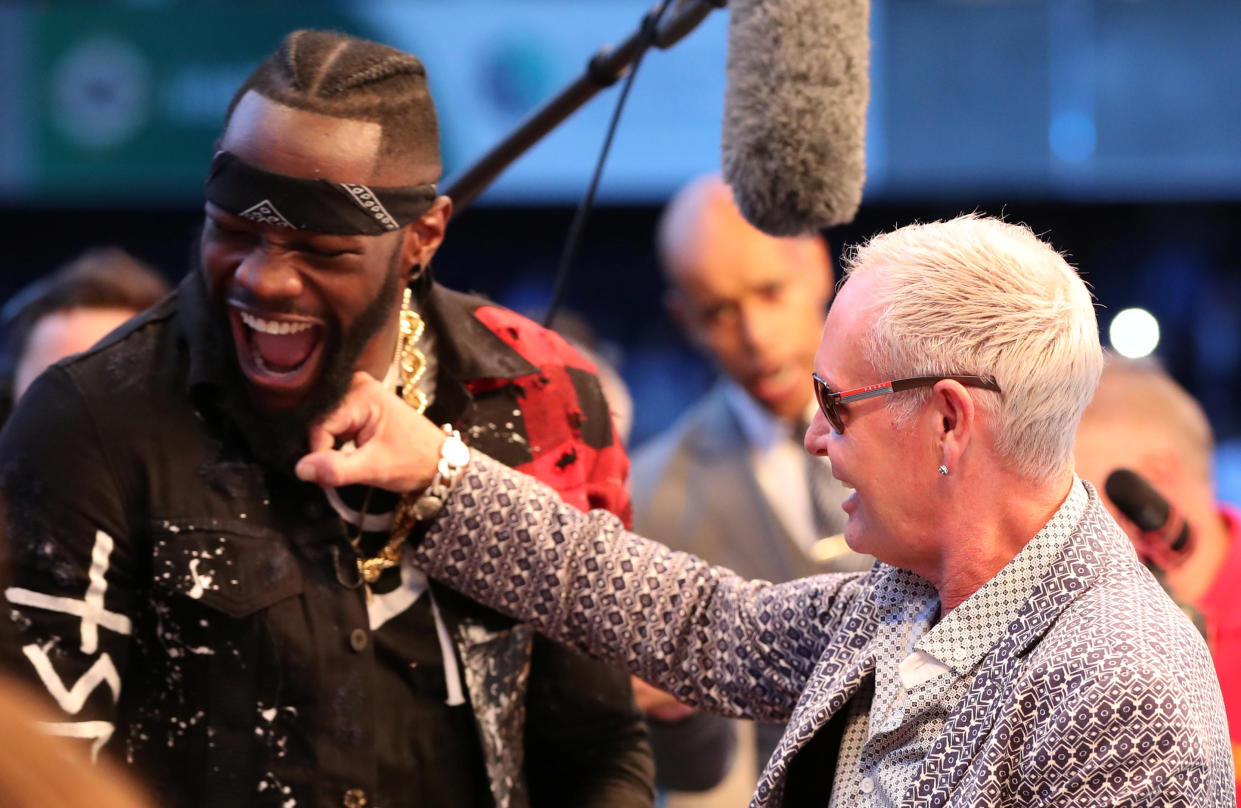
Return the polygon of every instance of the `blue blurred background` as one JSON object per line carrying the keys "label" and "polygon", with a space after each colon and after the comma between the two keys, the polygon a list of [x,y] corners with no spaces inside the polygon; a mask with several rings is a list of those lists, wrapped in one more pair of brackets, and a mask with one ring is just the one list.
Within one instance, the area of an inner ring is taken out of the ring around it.
{"label": "blue blurred background", "polygon": [[[1221,441],[1241,439],[1241,272],[1241,47],[1241,3],[1199,0],[1025,1],[873,0],[872,98],[868,134],[868,183],[857,221],[827,233],[835,250],[897,224],[979,210],[1026,222],[1069,255],[1095,289],[1104,338],[1114,313],[1136,305],[1153,313],[1162,334],[1155,353],[1205,405]],[[119,244],[174,278],[183,273],[201,210],[201,184],[227,100],[245,75],[294,27],[330,27],[373,38],[418,54],[426,63],[440,115],[449,178],[505,135],[524,115],[580,74],[592,52],[628,37],[650,5],[649,0],[426,0],[422,2],[199,2],[53,3],[8,1],[0,7],[0,230],[4,238],[1,297],[94,244]],[[718,167],[727,19],[720,11],[673,50],[649,54],[635,82],[566,302],[592,325],[637,401],[633,441],[640,442],[668,424],[709,382],[712,372],[681,341],[663,314],[651,235],[660,205],[685,179]],[[453,225],[435,268],[441,280],[529,311],[544,306],[573,207],[585,189],[616,95],[606,91],[517,163]],[[1224,446],[1220,481],[1234,500],[1241,499],[1241,451]]]}

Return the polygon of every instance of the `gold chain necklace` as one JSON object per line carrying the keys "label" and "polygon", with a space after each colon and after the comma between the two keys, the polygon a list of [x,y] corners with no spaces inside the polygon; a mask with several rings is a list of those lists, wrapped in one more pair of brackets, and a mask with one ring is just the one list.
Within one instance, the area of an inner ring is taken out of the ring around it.
{"label": "gold chain necklace", "polygon": [[[398,365],[402,399],[420,415],[427,408],[427,397],[418,385],[426,369],[426,357],[417,346],[425,328],[425,323],[412,306],[412,291],[407,287],[404,293],[399,319],[399,332],[394,351],[393,361]],[[372,558],[362,558],[360,543],[363,530],[359,523],[358,535],[350,540],[357,554],[358,570],[366,584],[369,595],[369,585],[377,581],[383,571],[400,564],[402,546],[409,531],[395,528],[386,545]],[[361,515],[365,519],[365,509]]]}

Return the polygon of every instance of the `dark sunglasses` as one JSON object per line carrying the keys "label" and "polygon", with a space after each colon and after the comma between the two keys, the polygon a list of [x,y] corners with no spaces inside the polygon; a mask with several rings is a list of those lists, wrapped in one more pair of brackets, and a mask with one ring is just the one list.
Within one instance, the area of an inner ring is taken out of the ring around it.
{"label": "dark sunglasses", "polygon": [[962,375],[930,376],[914,377],[884,382],[844,391],[834,392],[827,385],[816,373],[812,373],[815,395],[818,403],[829,424],[840,435],[845,431],[840,406],[855,401],[891,394],[918,387],[929,387],[944,379],[953,380],[965,385],[1001,392],[1001,388],[992,376]]}

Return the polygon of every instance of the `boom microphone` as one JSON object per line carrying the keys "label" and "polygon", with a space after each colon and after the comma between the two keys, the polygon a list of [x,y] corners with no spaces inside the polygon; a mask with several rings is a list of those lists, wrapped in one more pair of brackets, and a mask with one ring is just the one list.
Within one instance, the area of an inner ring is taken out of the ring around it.
{"label": "boom microphone", "polygon": [[1105,491],[1120,512],[1141,530],[1137,548],[1140,555],[1166,570],[1179,566],[1188,556],[1193,546],[1193,532],[1188,522],[1141,476],[1129,469],[1118,469],[1110,473],[1105,483]]}
{"label": "boom microphone", "polygon": [[800,235],[852,220],[860,203],[865,176],[865,127],[869,88],[869,0],[728,0],[729,32],[722,145],[723,172],[743,216],[756,227],[773,236]]}
{"label": "boom microphone", "polygon": [[860,203],[865,177],[865,128],[869,89],[869,0],[668,0],[674,3],[666,19],[651,11],[636,32],[617,47],[602,49],[592,58],[584,74],[523,121],[519,127],[451,182],[444,192],[453,199],[455,214],[465,209],[503,170],[600,90],[620,79],[647,46],[668,49],[691,31],[711,10],[728,6],[729,24],[725,98],[721,145],[723,174],[745,219],[771,236],[804,235],[852,220]]}

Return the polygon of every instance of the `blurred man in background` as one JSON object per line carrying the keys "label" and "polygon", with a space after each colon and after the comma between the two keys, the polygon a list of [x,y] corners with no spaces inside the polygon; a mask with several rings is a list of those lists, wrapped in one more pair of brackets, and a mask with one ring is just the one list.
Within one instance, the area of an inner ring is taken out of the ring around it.
{"label": "blurred man in background", "polygon": [[1169,568],[1155,570],[1174,599],[1200,613],[1205,622],[1207,638],[1225,700],[1234,757],[1241,775],[1241,514],[1234,506],[1216,501],[1212,464],[1214,441],[1211,427],[1200,405],[1154,361],[1126,359],[1109,355],[1099,386],[1079,425],[1074,451],[1078,475],[1094,484],[1118,521],[1141,548],[1140,529],[1120,512],[1104,491],[1110,473],[1121,468],[1133,470],[1153,486],[1187,522],[1194,537],[1185,558]]}
{"label": "blurred man in background", "polygon": [[56,360],[85,350],[122,323],[162,299],[170,290],[169,284],[153,269],[116,246],[89,249],[65,266],[27,286],[7,303],[0,318],[4,321],[7,357],[11,368],[14,399],[20,397],[40,373]]}
{"label": "blurred man in background", "polygon": [[[873,559],[850,552],[839,535],[846,519],[838,504],[849,494],[832,476],[828,458],[808,455],[801,442],[817,406],[805,378],[813,365],[834,276],[827,244],[821,237],[775,238],[756,230],[741,217],[728,186],[716,175],[692,180],[668,205],[658,225],[657,246],[668,286],[667,309],[689,339],[716,363],[724,376],[672,427],[635,452],[632,475],[636,531],[752,578],[781,582],[820,572],[868,569]],[[739,805],[752,791],[757,775],[781,735],[781,725],[759,726],[757,749],[749,739],[754,728],[739,724],[744,750],[729,780]],[[655,720],[684,718],[676,703],[638,685],[639,700]],[[660,737],[656,731],[657,771],[671,768],[659,765]],[[703,716],[697,722],[715,722],[721,719]],[[689,732],[669,725],[664,732]],[[722,794],[708,799],[724,802]]]}

